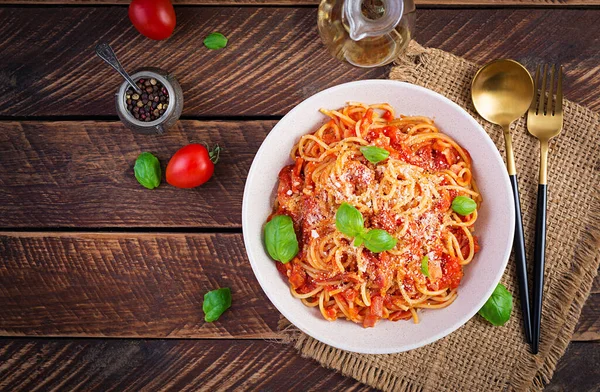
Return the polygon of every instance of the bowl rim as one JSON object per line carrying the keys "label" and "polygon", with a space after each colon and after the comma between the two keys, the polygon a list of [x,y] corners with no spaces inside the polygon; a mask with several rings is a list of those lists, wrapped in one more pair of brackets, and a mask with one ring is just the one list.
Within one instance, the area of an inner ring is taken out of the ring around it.
{"label": "bowl rim", "polygon": [[[358,349],[350,343],[342,342],[334,342],[325,337],[315,335],[301,322],[297,322],[297,317],[286,308],[279,307],[274,293],[265,289],[269,284],[259,272],[260,268],[255,256],[248,250],[251,249],[249,236],[247,235],[249,222],[252,218],[248,197],[254,177],[261,174],[255,164],[260,156],[267,153],[267,141],[276,137],[277,132],[283,120],[301,110],[306,102],[340,89],[365,85],[372,87],[385,87],[391,85],[399,85],[403,88],[416,90],[420,92],[434,96],[463,114],[469,122],[483,134],[485,142],[494,151],[493,158],[505,168],[505,165],[499,151],[490,137],[480,124],[463,108],[444,96],[430,89],[405,82],[385,79],[368,79],[345,83],[333,86],[319,92],[305,99],[290,110],[271,130],[262,143],[254,158],[247,176],[242,201],[242,228],[244,244],[253,272],[263,291],[277,310],[295,326],[303,332],[317,340],[333,347],[347,351],[365,354],[389,354],[403,352],[418,348],[434,342],[450,334],[467,323],[481,308],[489,298],[500,281],[506,269],[511,252],[514,234],[515,225],[510,225],[501,265],[493,278],[493,282],[476,305],[457,320],[443,329],[438,333],[410,344],[406,344],[401,348],[394,347]],[[509,198],[508,208],[509,222],[514,222],[515,218],[514,200]],[[501,177],[504,184],[505,189],[512,189],[507,170],[503,170]]]}

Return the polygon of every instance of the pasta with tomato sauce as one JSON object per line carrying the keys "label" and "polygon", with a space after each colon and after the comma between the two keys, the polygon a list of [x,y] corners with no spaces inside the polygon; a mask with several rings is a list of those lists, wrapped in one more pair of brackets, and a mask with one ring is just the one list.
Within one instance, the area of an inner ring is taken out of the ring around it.
{"label": "pasta with tomato sauce", "polygon": [[[360,103],[350,103],[339,110],[320,110],[331,119],[314,132],[303,136],[291,151],[292,165],[286,166],[280,171],[274,215],[288,215],[292,220],[300,251],[287,263],[276,262],[277,268],[289,282],[291,293],[308,307],[317,307],[325,319],[332,321],[342,317],[371,328],[382,318],[393,321],[411,319],[418,323],[417,309],[433,309],[446,307],[456,299],[458,287],[463,276],[463,267],[471,262],[479,247],[473,232],[478,210],[482,200],[472,176],[471,159],[468,152],[448,136],[440,132],[432,120],[426,117],[397,115],[389,104],[368,105]],[[396,240],[394,248],[376,253],[362,244],[357,247],[352,238],[336,229],[336,212],[342,203],[348,203],[362,214],[365,229],[383,229]],[[453,210],[453,201],[459,196],[467,197],[477,203],[472,212],[462,215]],[[363,146],[375,146],[390,153],[386,158],[374,164],[360,151]]]}

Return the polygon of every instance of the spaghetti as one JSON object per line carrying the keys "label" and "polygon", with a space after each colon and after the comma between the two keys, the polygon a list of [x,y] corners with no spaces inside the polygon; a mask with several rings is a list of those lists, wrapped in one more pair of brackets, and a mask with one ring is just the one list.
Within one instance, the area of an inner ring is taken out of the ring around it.
{"label": "spaghetti", "polygon": [[[477,216],[477,208],[467,216],[458,215],[450,206],[457,196],[467,196],[480,205],[481,199],[472,175],[469,153],[448,136],[440,132],[432,120],[426,117],[397,116],[389,104],[366,105],[361,103],[350,103],[340,110],[320,110],[331,119],[314,133],[303,136],[290,152],[295,163],[280,170],[275,214],[291,216],[300,246],[298,254],[287,264],[276,262],[279,271],[288,278],[292,295],[310,307],[318,307],[325,319],[332,321],[342,317],[367,327],[373,327],[379,319],[398,320],[411,318],[418,324],[417,308],[437,309],[450,305],[457,298],[457,288],[463,275],[463,266],[471,262],[478,249],[477,238],[472,234]],[[366,229],[383,229],[397,239],[396,246],[386,252],[374,253],[363,246],[354,246],[353,240],[336,229],[336,211],[343,202],[349,203],[361,212]],[[375,165],[366,159],[359,149],[367,144],[388,150],[390,156]]]}

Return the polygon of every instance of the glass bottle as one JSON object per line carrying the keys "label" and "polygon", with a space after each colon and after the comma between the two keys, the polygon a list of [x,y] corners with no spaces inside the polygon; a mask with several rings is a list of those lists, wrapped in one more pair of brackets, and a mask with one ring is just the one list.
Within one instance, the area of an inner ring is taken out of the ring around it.
{"label": "glass bottle", "polygon": [[318,28],[322,40],[332,55],[338,59],[358,67],[375,67],[389,64],[405,51],[413,35],[415,20],[415,6],[413,0],[322,0],[319,7],[318,16]]}

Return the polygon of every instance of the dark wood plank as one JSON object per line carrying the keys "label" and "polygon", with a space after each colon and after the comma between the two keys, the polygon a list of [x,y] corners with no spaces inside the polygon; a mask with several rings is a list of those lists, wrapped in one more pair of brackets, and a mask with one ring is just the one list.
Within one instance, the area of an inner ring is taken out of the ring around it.
{"label": "dark wood plank", "polygon": [[[238,338],[278,338],[277,325],[280,316],[266,297],[255,279],[245,254],[242,236],[238,234],[136,234],[132,233],[98,234],[67,234],[17,233],[0,235],[0,335],[71,336],[101,337]],[[215,323],[205,323],[202,307],[204,293],[220,287],[231,287],[233,299],[232,307]]]}
{"label": "dark wood plank", "polygon": [[[170,338],[278,338],[277,325],[280,315],[268,300],[255,279],[245,253],[241,234],[88,233],[1,233],[0,238],[0,317],[0,335],[23,336],[139,337]],[[234,297],[233,306],[217,324],[204,323],[201,308],[204,293],[220,286],[231,287]],[[589,299],[581,318],[575,338],[582,340],[600,340],[597,310],[600,304],[600,296],[594,295]]]}
{"label": "dark wood plank", "polygon": [[572,340],[577,341],[600,341],[600,293],[593,293],[588,298],[583,308]]}
{"label": "dark wood plank", "polygon": [[[145,66],[158,66],[173,72],[182,82],[185,97],[184,116],[281,115],[303,99],[324,88],[350,80],[385,77],[387,68],[362,70],[338,63],[326,52],[316,32],[316,8],[235,8],[195,7],[179,8],[177,28],[173,37],[166,41],[156,42],[141,37],[130,24],[125,7],[74,7],[68,8],[5,8],[1,10],[0,49],[5,55],[0,58],[0,116],[115,115],[113,95],[121,81],[119,76],[93,55],[93,45],[102,40],[111,43],[129,70]],[[596,92],[600,86],[600,25],[596,22],[600,17],[600,10],[549,9],[428,9],[417,11],[417,40],[428,46],[438,47],[480,62],[503,57],[515,58],[531,66],[543,61],[563,63],[566,71],[565,96],[600,111],[600,97]],[[218,51],[207,51],[201,43],[205,35],[216,30],[225,33],[230,39],[228,48]]]}
{"label": "dark wood plank", "polygon": [[[415,3],[420,6],[499,6],[550,7],[581,6],[591,7],[600,5],[599,0],[415,0]],[[320,0],[172,0],[173,5],[280,5],[318,5]],[[0,0],[0,5],[22,4],[25,5],[45,5],[49,4],[64,5],[128,5],[131,0]]]}
{"label": "dark wood plank", "polygon": [[551,381],[544,390],[546,392],[559,392],[566,391],[589,392],[597,392],[600,384],[600,369],[597,365],[600,361],[600,342],[589,343],[577,342],[573,342],[569,346],[565,354],[559,361],[553,377]]}
{"label": "dark wood plank", "polygon": [[45,390],[125,391],[148,390],[207,390],[304,391],[308,390],[364,392],[372,390],[354,380],[320,366],[315,361],[299,356],[292,347],[273,342],[261,341],[109,340],[60,340],[0,339],[0,389],[16,391],[38,388]]}
{"label": "dark wood plank", "polygon": [[[8,116],[99,115],[115,115],[114,94],[122,81],[121,77],[94,54],[94,46],[101,41],[109,41],[128,71],[150,66],[168,69],[180,80],[184,93],[184,116],[205,116],[275,115],[283,113],[305,98],[324,88],[351,80],[384,77],[386,68],[364,70],[340,64],[322,48],[316,29],[316,8],[187,8],[178,12],[178,25],[170,40],[157,42],[145,38],[136,31],[128,19],[127,9],[123,7],[77,8],[0,8],[0,36],[5,37],[0,43],[0,52],[5,53],[0,62],[0,115]],[[211,51],[203,46],[203,37],[216,30],[225,33],[230,40],[225,50]]]}
{"label": "dark wood plank", "polygon": [[[181,390],[246,390],[289,391],[295,390],[352,391],[371,391],[368,387],[329,369],[322,368],[316,361],[299,356],[291,346],[266,341],[164,340],[14,339],[0,339],[0,390],[31,390],[35,387],[50,390],[127,391],[143,389],[154,390],[164,389]],[[560,361],[551,383],[545,388],[546,392],[571,391],[577,385],[577,392],[596,392],[600,371],[597,364],[600,360],[600,343],[572,343],[564,356]]]}
{"label": "dark wood plank", "polygon": [[[211,121],[181,121],[164,136],[149,136],[132,133],[119,122],[0,122],[0,221],[0,227],[113,227],[117,226],[160,227],[241,227],[241,204],[245,179],[253,158],[262,141],[275,122],[269,121],[227,122]],[[169,159],[178,149],[192,141],[218,144],[224,149],[212,179],[199,188],[188,190],[173,188],[164,181],[159,188],[149,191],[137,183],[133,173],[133,166],[138,155],[144,151],[152,151],[160,160],[164,170]]]}

